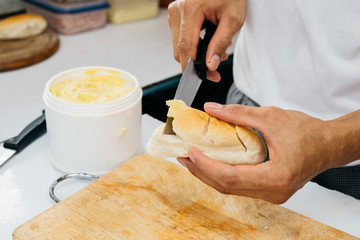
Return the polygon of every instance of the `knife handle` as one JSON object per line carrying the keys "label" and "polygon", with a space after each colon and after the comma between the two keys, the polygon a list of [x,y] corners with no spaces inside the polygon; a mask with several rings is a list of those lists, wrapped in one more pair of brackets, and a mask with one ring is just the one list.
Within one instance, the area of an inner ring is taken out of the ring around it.
{"label": "knife handle", "polygon": [[208,69],[206,65],[206,54],[209,43],[214,34],[216,30],[217,26],[215,25],[211,22],[207,20],[205,20],[202,26],[202,29],[205,29],[205,34],[203,38],[204,39],[199,38],[199,43],[197,49],[197,53],[196,60],[194,63],[194,67],[200,79],[205,80],[206,80]]}
{"label": "knife handle", "polygon": [[19,152],[22,150],[35,140],[46,132],[46,127],[45,114],[43,109],[42,114],[42,115],[33,121],[22,130],[18,136],[12,138],[5,141],[4,142],[3,146],[6,148],[15,150]]}

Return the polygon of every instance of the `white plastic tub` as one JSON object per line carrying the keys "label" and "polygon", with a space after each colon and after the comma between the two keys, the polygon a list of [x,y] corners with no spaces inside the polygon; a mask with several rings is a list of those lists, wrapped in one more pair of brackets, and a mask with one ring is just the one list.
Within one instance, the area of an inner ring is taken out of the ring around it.
{"label": "white plastic tub", "polygon": [[[141,151],[141,106],[142,90],[136,78],[131,74],[122,70],[113,68],[93,66],[95,67],[83,67],[71,69],[60,73],[51,78],[47,83],[44,91],[43,98],[45,105],[45,110],[49,147],[49,157],[51,161],[57,168],[66,173],[82,172],[99,175],[105,174]],[[98,74],[116,74],[126,79],[126,85],[134,87],[129,95],[114,101],[110,102],[95,104],[83,104],[67,102],[56,97],[49,90],[51,85],[70,79],[76,79],[83,78],[87,69],[102,69]]]}

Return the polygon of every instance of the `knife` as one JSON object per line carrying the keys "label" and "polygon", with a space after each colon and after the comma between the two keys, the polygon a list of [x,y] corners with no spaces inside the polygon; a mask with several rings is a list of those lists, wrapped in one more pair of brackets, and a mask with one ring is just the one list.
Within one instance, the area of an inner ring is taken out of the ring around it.
{"label": "knife", "polygon": [[[206,65],[206,54],[208,45],[216,30],[216,25],[207,20],[202,24],[202,29],[205,29],[204,37],[199,39],[199,44],[198,42],[196,61],[194,62],[192,58],[190,58],[183,74],[178,85],[175,95],[174,99],[183,100],[187,106],[191,106],[198,90],[203,80],[206,80],[208,69]],[[175,134],[172,128],[173,117],[168,117],[162,134],[172,135],[176,135]]]}
{"label": "knife", "polygon": [[28,146],[31,143],[46,132],[46,128],[45,115],[44,111],[42,111],[42,115],[33,121],[22,130],[18,136],[9,139],[0,143],[0,168],[4,164],[16,153],[18,153]]}

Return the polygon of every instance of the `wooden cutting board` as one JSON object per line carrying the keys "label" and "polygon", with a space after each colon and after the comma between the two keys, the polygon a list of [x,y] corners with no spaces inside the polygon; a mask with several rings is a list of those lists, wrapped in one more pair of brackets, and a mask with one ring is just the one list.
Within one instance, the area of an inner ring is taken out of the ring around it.
{"label": "wooden cutting board", "polygon": [[16,69],[34,64],[39,62],[47,58],[55,53],[59,47],[59,39],[56,33],[52,29],[47,28],[44,32],[36,36],[25,39],[15,40],[0,40],[0,72]]}
{"label": "wooden cutting board", "polygon": [[94,239],[98,240],[113,239],[220,239],[320,239],[359,239],[338,230],[279,206],[260,200],[236,196],[224,195],[209,187],[190,174],[185,168],[165,160],[153,158],[145,154],[135,157],[68,198],[64,200],[17,228],[13,234],[13,239],[17,240],[46,239]]}

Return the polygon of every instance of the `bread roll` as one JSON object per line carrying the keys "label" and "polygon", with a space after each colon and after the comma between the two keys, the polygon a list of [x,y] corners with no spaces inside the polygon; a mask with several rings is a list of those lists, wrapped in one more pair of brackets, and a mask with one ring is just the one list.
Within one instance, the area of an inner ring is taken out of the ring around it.
{"label": "bread roll", "polygon": [[256,164],[265,160],[266,154],[265,144],[259,135],[251,128],[236,126],[217,119],[202,111],[188,107],[181,100],[172,100],[166,102],[170,106],[168,114],[168,117],[173,117],[172,127],[176,135],[169,135],[163,134],[164,124],[158,127],[154,132],[146,147],[147,153],[153,156],[162,158],[175,157],[188,157],[188,149],[194,148],[199,150],[209,157],[215,160],[232,165],[245,164]]}
{"label": "bread roll", "polygon": [[22,39],[37,35],[39,34],[46,28],[47,24],[46,20],[41,16],[33,14],[24,13],[9,17],[5,19],[0,21],[0,39],[3,40]]}

